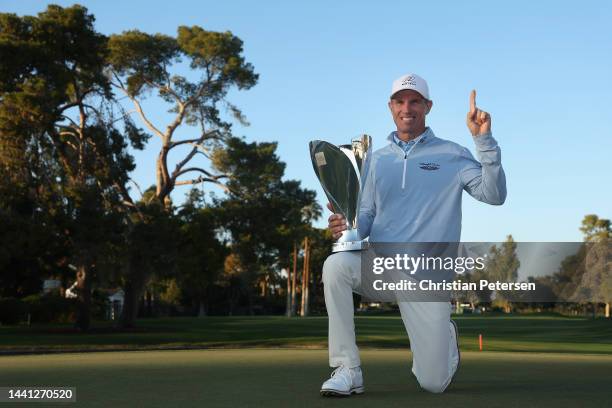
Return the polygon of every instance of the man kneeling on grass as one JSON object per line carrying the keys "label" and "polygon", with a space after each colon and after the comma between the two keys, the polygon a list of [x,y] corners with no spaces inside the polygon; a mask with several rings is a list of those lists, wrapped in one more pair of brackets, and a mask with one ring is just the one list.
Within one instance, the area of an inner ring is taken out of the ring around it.
{"label": "man kneeling on grass", "polygon": [[[425,79],[413,74],[408,74],[394,81],[388,105],[397,129],[388,136],[389,144],[374,153],[363,186],[358,223],[360,238],[369,237],[370,242],[410,243],[415,242],[459,242],[461,230],[461,202],[463,189],[479,201],[500,206],[506,199],[505,175],[501,165],[500,149],[491,133],[491,118],[488,113],[477,108],[475,91],[471,92],[467,124],[472,135],[480,161],[475,160],[467,149],[455,143],[436,137],[431,129],[425,125],[425,118],[433,106]],[[331,378],[323,383],[321,391],[322,396],[346,396],[365,392],[360,359],[355,337],[352,292],[360,290],[360,252],[337,252],[328,257],[323,268],[323,277],[325,300],[329,321],[329,363],[334,369]],[[410,340],[413,357],[412,371],[423,389],[435,393],[441,393],[447,388],[457,371],[460,361],[457,326],[450,318],[451,308],[449,302],[399,302],[399,309]],[[329,219],[329,227],[336,240],[346,228],[346,221],[341,214],[332,214]]]}

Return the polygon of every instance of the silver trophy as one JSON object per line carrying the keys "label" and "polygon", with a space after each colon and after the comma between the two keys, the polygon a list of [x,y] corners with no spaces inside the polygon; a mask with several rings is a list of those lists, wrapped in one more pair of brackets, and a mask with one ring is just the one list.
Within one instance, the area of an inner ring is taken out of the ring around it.
{"label": "silver trophy", "polygon": [[312,162],[316,174],[335,212],[343,215],[347,221],[347,230],[343,231],[342,235],[332,247],[332,252],[360,250],[366,245],[360,238],[357,230],[357,226],[361,196],[361,181],[366,175],[371,154],[371,136],[363,135],[353,140],[351,144],[337,146],[324,141],[318,140],[311,141],[309,145]]}

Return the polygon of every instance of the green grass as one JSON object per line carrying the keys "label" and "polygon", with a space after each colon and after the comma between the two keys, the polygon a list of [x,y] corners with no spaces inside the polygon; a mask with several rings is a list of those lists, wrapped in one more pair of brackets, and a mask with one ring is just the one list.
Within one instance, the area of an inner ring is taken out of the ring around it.
{"label": "green grass", "polygon": [[254,407],[406,407],[441,406],[446,408],[463,407],[601,407],[609,405],[612,364],[612,356],[521,353],[463,352],[461,369],[451,387],[441,396],[421,391],[410,371],[410,353],[406,350],[364,350],[362,356],[366,394],[345,399],[324,399],[318,395],[319,387],[330,371],[327,367],[327,353],[323,350],[272,350],[234,349],[227,350],[149,351],[0,357],[0,386],[76,386],[77,406],[100,407],[144,406],[149,407]]}
{"label": "green grass", "polygon": [[[146,319],[138,322],[138,329],[127,332],[114,331],[109,323],[99,323],[91,333],[76,333],[67,325],[43,325],[31,327],[0,327],[0,354],[19,351],[140,350],[159,348],[218,348],[210,350],[154,351],[58,354],[23,356],[0,355],[0,386],[76,386],[78,406],[262,406],[269,407],[302,406],[306,407],[367,406],[443,406],[447,408],[471,406],[508,407],[606,406],[610,397],[609,385],[612,380],[612,322],[607,320],[535,315],[531,316],[456,316],[461,335],[462,368],[451,389],[439,396],[421,391],[410,371],[410,355],[407,338],[399,316],[357,316],[356,323],[366,384],[366,394],[340,400],[324,399],[318,396],[319,385],[330,374],[327,365],[327,318],[233,317]],[[486,351],[477,352],[477,337],[482,332]]]}
{"label": "green grass", "polygon": [[[169,348],[231,348],[256,347],[327,348],[327,317],[292,318],[265,316],[261,317],[227,317],[146,319],[139,320],[137,329],[125,332],[114,330],[108,322],[98,323],[90,333],[78,333],[68,325],[52,325],[0,327],[0,353],[31,351],[43,352],[57,350],[65,351],[150,349]],[[603,319],[573,318],[547,315],[505,316],[454,316],[460,330],[461,349],[465,351],[478,350],[478,334],[483,334],[485,351],[583,353],[612,354],[612,321]],[[409,344],[400,316],[357,316],[356,323],[359,345],[363,348],[407,348]]]}

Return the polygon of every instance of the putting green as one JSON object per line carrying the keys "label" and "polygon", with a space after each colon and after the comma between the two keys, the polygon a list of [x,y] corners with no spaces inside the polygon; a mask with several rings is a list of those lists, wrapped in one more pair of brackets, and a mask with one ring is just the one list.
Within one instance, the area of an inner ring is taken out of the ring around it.
{"label": "putting green", "polygon": [[373,407],[400,407],[441,406],[446,408],[476,406],[498,407],[519,406],[523,407],[606,406],[612,395],[609,388],[612,380],[612,356],[598,355],[477,352],[462,352],[462,367],[451,388],[441,395],[433,395],[420,390],[410,371],[410,352],[406,350],[363,350],[362,355],[366,394],[345,399],[326,399],[318,396],[320,383],[329,375],[326,350],[266,349],[229,349],[223,350],[120,352],[18,356],[0,356],[0,386],[73,386],[77,388],[77,406],[216,407],[238,406]]}

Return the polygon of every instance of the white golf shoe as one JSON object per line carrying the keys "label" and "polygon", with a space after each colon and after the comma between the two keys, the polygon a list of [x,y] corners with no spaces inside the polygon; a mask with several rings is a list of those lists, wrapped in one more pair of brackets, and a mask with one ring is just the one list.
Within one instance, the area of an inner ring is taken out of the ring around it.
{"label": "white golf shoe", "polygon": [[341,366],[332,371],[331,378],[324,382],[321,388],[320,394],[325,397],[336,396],[342,397],[354,394],[362,394],[364,391],[362,371],[360,367],[350,368],[343,366]]}

